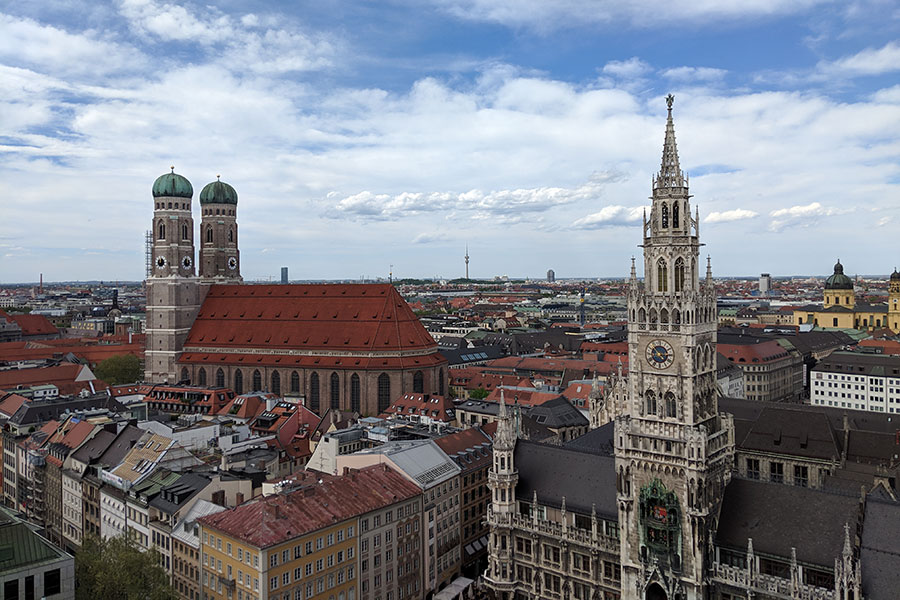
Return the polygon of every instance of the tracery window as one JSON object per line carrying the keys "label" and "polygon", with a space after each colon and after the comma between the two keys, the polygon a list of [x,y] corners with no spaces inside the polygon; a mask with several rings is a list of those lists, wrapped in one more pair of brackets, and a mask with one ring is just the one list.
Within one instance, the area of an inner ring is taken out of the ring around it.
{"label": "tracery window", "polygon": [[360,398],[360,378],[355,372],[351,377],[350,393],[351,397],[351,410],[355,412],[360,412],[361,405]]}
{"label": "tracery window", "polygon": [[681,292],[684,290],[685,270],[684,260],[680,257],[675,261],[674,272],[674,292]]}
{"label": "tracery window", "polygon": [[668,228],[669,222],[669,212],[667,203],[662,203],[661,208],[661,224],[662,228]]}
{"label": "tracery window", "polygon": [[386,373],[379,374],[377,385],[377,396],[378,410],[379,414],[383,413],[390,405],[390,397],[391,393],[390,388],[390,376]]}
{"label": "tracery window", "polygon": [[330,379],[330,405],[332,409],[340,409],[340,383],[338,373],[332,372]]}
{"label": "tracery window", "polygon": [[657,263],[657,288],[659,292],[668,292],[668,271],[665,259],[660,258]]}
{"label": "tracery window", "polygon": [[312,411],[318,414],[320,409],[319,378],[318,374],[314,372],[310,377],[310,404],[309,406]]}

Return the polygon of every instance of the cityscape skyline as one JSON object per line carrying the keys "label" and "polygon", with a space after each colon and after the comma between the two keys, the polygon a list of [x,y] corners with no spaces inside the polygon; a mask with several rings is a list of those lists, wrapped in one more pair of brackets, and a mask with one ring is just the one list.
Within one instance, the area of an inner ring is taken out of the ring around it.
{"label": "cityscape skyline", "polygon": [[[152,213],[151,183],[172,165],[199,190],[219,173],[240,195],[243,269],[248,281],[271,275],[287,264],[295,280],[386,278],[392,264],[397,277],[463,277],[463,248],[470,245],[472,278],[539,276],[552,267],[561,277],[627,277],[650,179],[662,151],[657,129],[665,94],[673,92],[683,153],[716,276],[827,274],[838,257],[850,273],[889,273],[895,264],[889,241],[896,235],[897,147],[900,140],[900,47],[897,43],[897,10],[886,2],[776,4],[759,1],[728,8],[614,3],[562,3],[550,11],[540,2],[439,1],[424,7],[396,1],[377,10],[357,2],[305,7],[282,6],[262,14],[239,1],[218,7],[131,0],[112,5],[15,6],[0,17],[0,77],[11,96],[0,101],[5,116],[0,188],[9,199],[0,226],[0,282],[96,279],[138,280],[143,275],[143,234]],[[828,240],[827,252],[803,252]],[[732,243],[744,236],[756,243]]]}

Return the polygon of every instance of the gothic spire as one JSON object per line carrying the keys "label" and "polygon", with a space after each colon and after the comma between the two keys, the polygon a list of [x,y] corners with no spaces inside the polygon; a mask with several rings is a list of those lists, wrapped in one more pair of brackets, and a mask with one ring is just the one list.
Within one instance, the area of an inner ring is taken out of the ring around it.
{"label": "gothic spire", "polygon": [[675,137],[674,124],[672,116],[672,107],[674,100],[674,96],[670,93],[666,99],[668,109],[668,113],[663,151],[660,171],[654,183],[654,189],[682,188],[686,187],[684,175],[680,168],[680,165]]}

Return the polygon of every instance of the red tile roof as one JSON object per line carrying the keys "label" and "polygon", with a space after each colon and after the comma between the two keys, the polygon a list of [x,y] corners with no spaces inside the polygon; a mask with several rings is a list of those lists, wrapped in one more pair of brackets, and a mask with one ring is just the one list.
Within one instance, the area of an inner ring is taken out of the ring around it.
{"label": "red tile roof", "polygon": [[0,414],[6,415],[8,417],[13,415],[28,399],[15,393],[10,393],[4,399],[3,394],[0,394]]}
{"label": "red tile roof", "polygon": [[487,396],[486,400],[493,402],[500,402],[501,390],[505,400],[509,404],[516,404],[528,406],[537,406],[560,396],[560,393],[534,389],[512,389],[504,387],[500,388],[498,387]]}
{"label": "red tile roof", "polygon": [[353,471],[341,476],[333,476],[317,472],[302,472],[291,477],[301,488],[294,491],[271,495],[235,508],[201,518],[200,521],[204,527],[222,532],[258,548],[266,548],[360,515],[420,495],[421,489],[384,463]]}
{"label": "red tile roof", "polygon": [[401,417],[426,417],[436,421],[451,423],[455,418],[455,408],[452,400],[443,396],[413,393],[398,396],[384,412],[385,415],[395,415]]}
{"label": "red tile roof", "polygon": [[34,314],[14,314],[7,317],[19,325],[23,336],[44,335],[58,335],[59,331],[44,315]]}
{"label": "red tile roof", "polygon": [[789,352],[776,341],[767,341],[762,343],[741,345],[735,344],[727,344],[719,343],[717,346],[717,351],[733,362],[742,364],[747,363],[763,363],[782,359],[789,356]]}
{"label": "red tile roof", "polygon": [[[0,371],[0,390],[15,390],[18,386],[27,387],[37,385],[52,384],[58,386],[60,394],[66,394],[77,393],[84,389],[90,390],[90,386],[87,380],[81,381],[75,381],[87,368],[84,364],[66,363],[48,367],[37,367]],[[94,383],[95,389],[106,389],[106,384],[93,377],[89,377]]]}
{"label": "red tile roof", "polygon": [[[226,348],[231,351],[246,348],[288,349],[315,352],[371,352],[433,349],[437,356],[437,345],[395,288],[388,284],[310,284],[306,285],[215,285],[211,287],[185,343],[185,350],[201,357],[183,358],[182,361],[202,360],[202,348]],[[257,356],[251,355],[244,360],[256,360]]]}
{"label": "red tile roof", "polygon": [[435,443],[449,456],[462,452],[464,452],[468,449],[477,447],[484,443],[492,443],[492,438],[477,427],[472,427],[435,439]]}

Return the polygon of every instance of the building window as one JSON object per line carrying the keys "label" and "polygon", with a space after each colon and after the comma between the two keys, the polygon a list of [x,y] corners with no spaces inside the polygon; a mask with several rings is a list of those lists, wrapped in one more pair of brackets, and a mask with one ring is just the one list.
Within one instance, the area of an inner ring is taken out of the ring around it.
{"label": "building window", "polygon": [[672,221],[674,229],[679,227],[679,206],[678,202],[674,202],[672,208]]}
{"label": "building window", "polygon": [[667,203],[662,203],[661,208],[661,226],[666,229],[669,225],[669,212]]}
{"label": "building window", "polygon": [[182,368],[181,375],[181,382],[189,382],[190,378],[187,368],[185,367],[186,368]]}
{"label": "building window", "polygon": [[360,396],[360,378],[355,372],[351,377],[350,393],[351,397],[351,411],[358,413],[360,412],[361,405]]}
{"label": "building window", "polygon": [[310,375],[310,381],[309,408],[314,412],[318,414],[320,409],[319,382],[319,375],[315,372]]}
{"label": "building window", "polygon": [[808,487],[809,479],[808,466],[796,465],[794,467],[794,484],[801,487]]}
{"label": "building window", "polygon": [[291,393],[299,393],[300,389],[300,380],[299,375],[297,371],[293,371],[291,374],[290,389]]}
{"label": "building window", "polygon": [[748,458],[746,461],[747,469],[747,477],[750,479],[760,479],[761,472],[760,471],[760,463],[759,459]]}
{"label": "building window", "polygon": [[243,378],[241,370],[236,370],[234,377],[234,389],[235,393],[239,395],[243,393]]}
{"label": "building window", "polygon": [[657,411],[657,406],[655,392],[652,390],[646,390],[645,395],[646,413],[649,415],[656,415]]}
{"label": "building window", "polygon": [[772,461],[774,462],[770,462],[770,481],[777,483],[784,483],[784,467],[783,463]]}
{"label": "building window", "polygon": [[380,414],[386,410],[390,404],[390,379],[387,373],[381,373],[378,378],[377,392],[378,412]]}
{"label": "building window", "polygon": [[158,232],[158,239],[163,240],[167,239],[166,238],[166,233],[165,224],[162,222],[159,223]]}
{"label": "building window", "polygon": [[271,378],[271,392],[276,395],[280,395],[281,391],[280,386],[280,375],[277,371],[273,371]]}
{"label": "building window", "polygon": [[672,392],[666,392],[664,398],[665,398],[666,416],[669,417],[676,417],[676,406],[675,397]]}
{"label": "building window", "polygon": [[444,396],[444,375],[442,367],[438,372],[438,396]]}
{"label": "building window", "polygon": [[424,393],[424,379],[422,371],[416,371],[413,376],[413,393]]}
{"label": "building window", "polygon": [[213,231],[211,226],[206,227],[206,242],[208,243],[212,243],[213,241]]}
{"label": "building window", "polygon": [[657,263],[657,290],[660,292],[668,292],[667,268],[666,261],[662,258],[660,258]]}
{"label": "building window", "polygon": [[[674,285],[674,292],[682,292],[684,288],[685,272],[685,268],[683,259],[679,257],[675,262],[674,271],[675,280]],[[675,226],[677,228],[677,216]],[[677,204],[676,209],[677,211]]]}
{"label": "building window", "polygon": [[340,380],[337,373],[333,372],[330,377],[330,405],[332,409],[340,409]]}
{"label": "building window", "polygon": [[260,370],[256,369],[253,373],[252,378],[252,391],[262,391],[262,383]]}
{"label": "building window", "polygon": [[215,383],[216,387],[221,388],[225,386],[225,377],[224,372],[222,368],[218,368],[216,372]]}
{"label": "building window", "polygon": [[201,367],[198,372],[198,384],[201,386],[206,386],[207,382],[207,380],[205,368]]}

